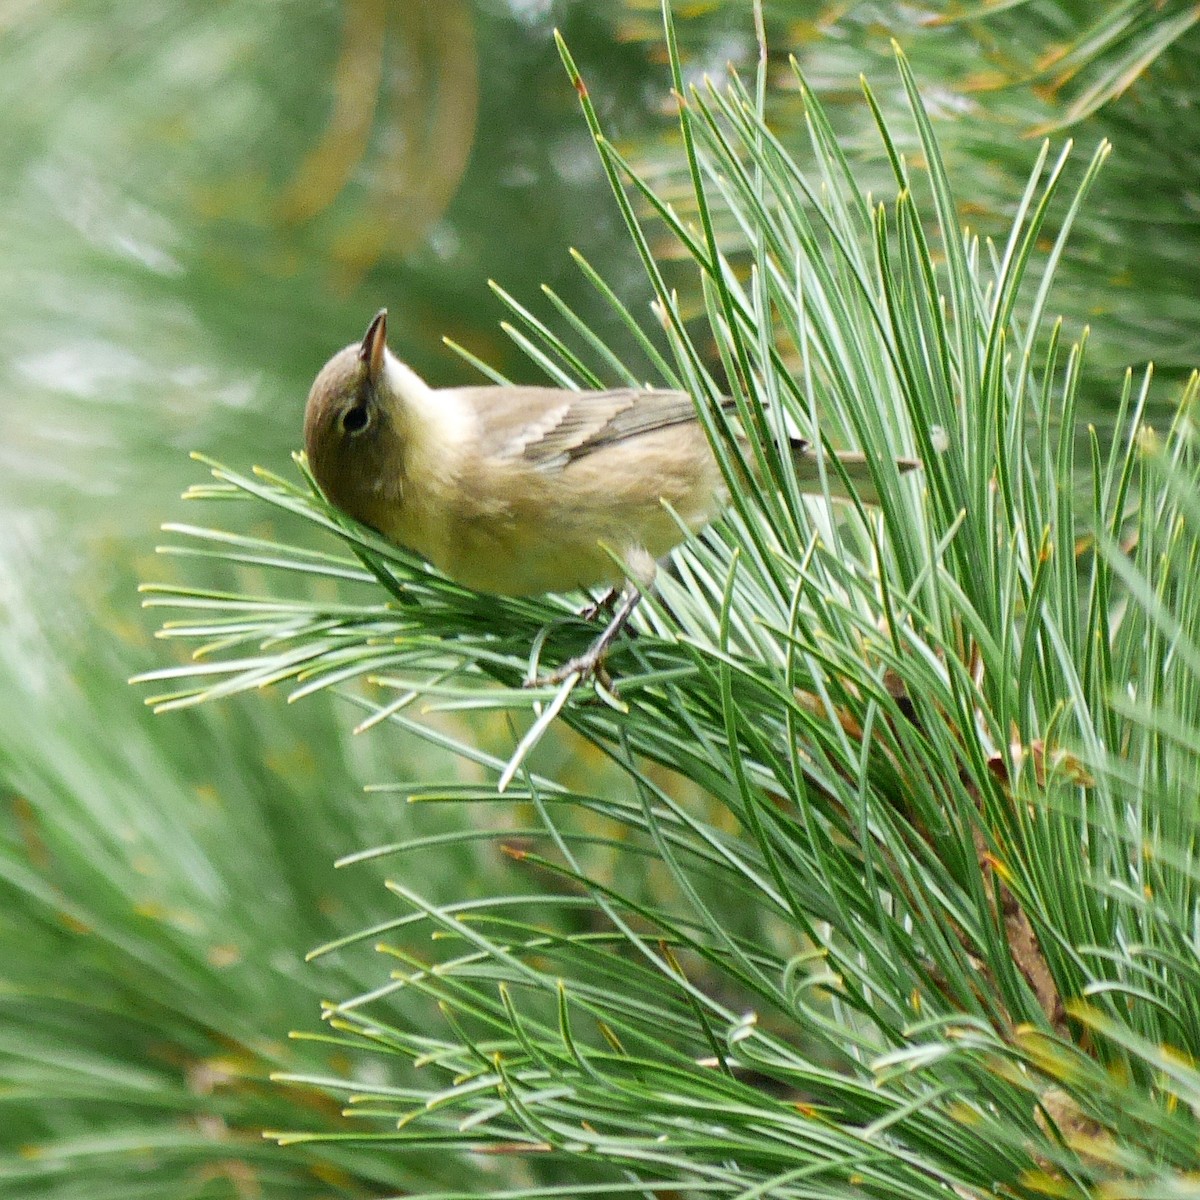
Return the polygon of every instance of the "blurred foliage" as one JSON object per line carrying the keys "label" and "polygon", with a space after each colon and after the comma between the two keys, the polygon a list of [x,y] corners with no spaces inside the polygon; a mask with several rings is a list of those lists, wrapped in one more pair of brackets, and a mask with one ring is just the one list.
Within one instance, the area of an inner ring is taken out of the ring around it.
{"label": "blurred foliage", "polygon": [[[378,973],[371,954],[301,965],[306,949],[369,923],[387,902],[372,867],[332,875],[332,860],[395,834],[439,836],[463,820],[436,808],[403,814],[355,789],[380,777],[477,781],[462,764],[411,739],[353,739],[346,712],[317,699],[289,708],[270,694],[149,723],[123,680],[162,661],[133,599],[161,520],[189,515],[170,499],[195,474],[187,450],[280,466],[298,442],[302,399],[315,368],[385,303],[396,348],[440,382],[472,375],[438,340],[447,335],[515,378],[536,372],[496,327],[489,276],[540,312],[545,281],[618,349],[627,333],[571,263],[566,248],[579,246],[636,314],[651,297],[549,36],[560,25],[586,75],[607,130],[667,193],[682,160],[670,126],[657,0],[340,0],[135,5],[116,0],[29,0],[0,6],[0,542],[0,1117],[0,1194],[20,1197],[366,1195],[460,1177],[449,1162],[261,1146],[261,1127],[341,1127],[336,1108],[315,1093],[271,1087],[267,1071],[341,1070],[341,1052],[286,1043],[286,1030],[315,1026],[318,999],[368,986]],[[867,70],[890,106],[890,35],[913,55],[972,226],[1003,230],[1036,148],[1022,135],[1067,121],[1088,147],[1106,133],[1117,145],[1056,296],[1073,326],[1100,319],[1108,348],[1093,356],[1093,396],[1112,394],[1111,364],[1152,358],[1174,371],[1194,361],[1195,143],[1191,11],[1179,3],[945,5],[938,25],[899,5],[768,3],[774,123],[788,136],[799,111],[783,58],[794,49],[868,182],[888,180],[863,123],[856,76]],[[745,2],[678,5],[689,73],[752,64],[756,50]],[[509,875],[485,839],[405,861],[410,883],[436,899],[502,885]],[[572,743],[543,743],[537,765],[548,777],[593,779],[601,760]],[[253,587],[259,569],[213,565],[211,587]],[[257,535],[292,536],[297,528],[264,516]],[[470,817],[488,837],[501,818],[477,807]],[[475,1163],[483,1176],[517,1178],[509,1164]],[[508,727],[482,724],[478,736],[501,743]],[[463,719],[441,714],[451,741]]]}

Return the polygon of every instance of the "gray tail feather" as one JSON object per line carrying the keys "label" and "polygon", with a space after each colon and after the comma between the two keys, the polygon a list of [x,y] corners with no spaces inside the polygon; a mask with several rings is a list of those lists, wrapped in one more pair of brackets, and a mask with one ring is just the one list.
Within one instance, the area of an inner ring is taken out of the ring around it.
{"label": "gray tail feather", "polygon": [[[827,456],[823,466],[830,494],[849,499],[852,490],[863,503],[875,504],[879,503],[879,494],[874,481],[870,457],[862,452],[838,452],[835,456],[837,465]],[[800,484],[804,489],[819,492],[821,488],[817,457],[810,443],[802,439],[793,439],[793,455]],[[903,457],[893,460],[897,473],[904,474],[921,469],[923,465],[920,459]]]}

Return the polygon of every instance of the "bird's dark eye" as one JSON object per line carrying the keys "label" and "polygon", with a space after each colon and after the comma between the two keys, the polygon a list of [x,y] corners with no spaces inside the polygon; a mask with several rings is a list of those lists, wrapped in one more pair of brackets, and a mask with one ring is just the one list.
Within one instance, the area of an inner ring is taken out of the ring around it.
{"label": "bird's dark eye", "polygon": [[364,405],[348,408],[342,415],[341,424],[344,431],[351,434],[355,434],[365,429],[370,421],[370,414],[368,408]]}

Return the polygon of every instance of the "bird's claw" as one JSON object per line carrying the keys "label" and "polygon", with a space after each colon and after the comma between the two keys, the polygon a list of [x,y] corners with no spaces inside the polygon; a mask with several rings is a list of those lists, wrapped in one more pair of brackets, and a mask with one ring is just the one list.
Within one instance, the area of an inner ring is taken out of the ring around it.
{"label": "bird's claw", "polygon": [[599,597],[580,609],[577,615],[582,621],[591,622],[603,613],[611,613],[621,593],[620,589],[613,587],[608,587]]}
{"label": "bird's claw", "polygon": [[577,683],[586,683],[593,680],[607,691],[613,692],[614,688],[612,679],[604,664],[607,647],[593,647],[586,652],[570,659],[554,670],[537,676],[527,682],[526,687],[546,687],[557,686],[565,682],[574,675],[578,675]]}
{"label": "bird's claw", "polygon": [[553,686],[563,683],[578,673],[578,682],[594,681],[597,685],[610,693],[614,691],[612,679],[604,667],[604,661],[611,646],[624,627],[642,597],[635,584],[628,583],[623,591],[621,599],[606,627],[583,654],[574,657],[549,674],[540,675],[529,681],[529,686]]}

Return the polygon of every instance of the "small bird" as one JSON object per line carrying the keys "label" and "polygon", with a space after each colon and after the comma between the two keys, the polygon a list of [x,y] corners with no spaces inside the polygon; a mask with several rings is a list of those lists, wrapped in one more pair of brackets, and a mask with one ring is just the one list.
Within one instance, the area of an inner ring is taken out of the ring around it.
{"label": "small bird", "polygon": [[[524,595],[626,585],[609,626],[585,654],[573,659],[548,678],[553,681],[593,674],[645,588],[651,587],[658,561],[686,537],[679,521],[695,532],[711,522],[728,502],[728,491],[688,392],[631,388],[587,392],[535,386],[473,386],[434,390],[387,347],[387,309],[374,316],[362,340],[336,353],[316,376],[307,401],[304,434],[309,467],[329,502],[386,538],[419,554],[452,580],[482,592]],[[862,499],[875,496],[870,466],[862,453],[841,453],[837,460]],[[793,438],[791,448],[801,486],[821,488],[816,457],[805,440]],[[831,492],[847,494],[836,469],[826,475]],[[917,469],[919,460],[898,459],[899,472]]]}

